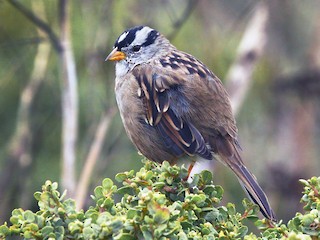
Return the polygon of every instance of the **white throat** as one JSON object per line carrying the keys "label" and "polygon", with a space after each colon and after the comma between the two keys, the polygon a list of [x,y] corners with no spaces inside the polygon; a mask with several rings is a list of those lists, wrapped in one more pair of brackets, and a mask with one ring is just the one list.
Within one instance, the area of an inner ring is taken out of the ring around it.
{"label": "white throat", "polygon": [[116,77],[120,77],[126,74],[133,66],[129,66],[131,65],[126,61],[124,60],[117,62],[115,67],[116,73]]}

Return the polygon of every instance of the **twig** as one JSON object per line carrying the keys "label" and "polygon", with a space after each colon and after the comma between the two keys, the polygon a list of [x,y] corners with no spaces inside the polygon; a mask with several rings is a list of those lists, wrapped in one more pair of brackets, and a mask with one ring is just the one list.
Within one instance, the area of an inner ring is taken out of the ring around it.
{"label": "twig", "polygon": [[170,40],[174,39],[178,32],[186,21],[190,16],[192,12],[195,8],[195,4],[196,5],[198,1],[194,0],[189,0],[184,12],[180,18],[181,19],[176,20],[173,24],[173,28],[174,28],[170,34],[168,34],[168,39]]}
{"label": "twig", "polygon": [[62,171],[61,180],[63,188],[68,190],[68,194],[71,198],[75,194],[76,180],[75,176],[76,146],[78,131],[78,94],[77,77],[75,63],[72,48],[70,32],[71,31],[70,22],[70,2],[66,0],[59,0],[60,25],[61,33],[60,41],[63,49],[59,55],[61,61],[62,77],[62,154]]}
{"label": "twig", "polygon": [[53,45],[54,49],[58,52],[61,52],[62,50],[62,46],[59,40],[59,39],[53,31],[51,27],[37,16],[31,11],[18,1],[14,0],[8,0],[8,2],[12,5],[18,10],[33,23],[38,27],[44,32],[45,32]]}
{"label": "twig", "polygon": [[235,115],[238,113],[240,108],[249,89],[252,79],[252,74],[255,66],[263,53],[264,49],[267,39],[266,27],[268,22],[269,16],[268,7],[262,2],[260,2],[257,7],[255,13],[253,17],[248,25],[238,49],[237,57],[235,61],[231,67],[228,73],[226,78],[227,84],[227,88],[230,95],[231,103],[233,111]]}
{"label": "twig", "polygon": [[107,132],[110,126],[112,118],[113,118],[116,112],[116,108],[113,107],[102,117],[96,131],[94,140],[90,148],[90,150],[85,162],[77,187],[76,196],[75,200],[77,204],[77,208],[78,210],[83,208],[85,201],[91,176],[98,157],[101,151],[102,146]]}

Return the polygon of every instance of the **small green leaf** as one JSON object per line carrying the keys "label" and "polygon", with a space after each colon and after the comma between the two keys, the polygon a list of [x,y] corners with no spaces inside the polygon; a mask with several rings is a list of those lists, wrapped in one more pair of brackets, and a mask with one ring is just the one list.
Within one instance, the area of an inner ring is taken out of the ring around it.
{"label": "small green leaf", "polygon": [[39,201],[41,196],[41,192],[35,192],[34,194],[34,198],[38,201]]}
{"label": "small green leaf", "polygon": [[201,172],[201,176],[204,183],[205,184],[210,185],[208,184],[212,184],[212,181],[213,177],[211,172],[207,170],[205,170]]}
{"label": "small green leaf", "polygon": [[46,226],[40,230],[42,231],[41,232],[44,238],[48,237],[52,232],[53,234],[54,228],[51,226]]}
{"label": "small green leaf", "polygon": [[93,229],[90,227],[86,227],[83,229],[83,233],[84,239],[93,239],[94,233]]}
{"label": "small green leaf", "polygon": [[299,182],[306,186],[310,185],[309,184],[309,182],[308,181],[304,179],[300,179]]}
{"label": "small green leaf", "polygon": [[222,198],[224,191],[222,187],[220,186],[215,186],[215,189],[214,194],[217,198],[222,199]]}
{"label": "small green leaf", "polygon": [[52,188],[53,190],[57,190],[58,188],[58,183],[57,182],[53,182],[52,184]]}
{"label": "small green leaf", "polygon": [[68,228],[71,233],[71,234],[75,234],[81,232],[82,226],[83,228],[83,223],[79,221],[74,221],[76,222],[71,222],[68,224]]}
{"label": "small green leaf", "polygon": [[32,223],[28,225],[29,229],[34,232],[38,231],[39,228],[37,224],[33,223]]}
{"label": "small green leaf", "polygon": [[309,226],[314,220],[315,216],[312,214],[307,214],[303,216],[301,220],[302,225],[307,226]]}
{"label": "small green leaf", "polygon": [[158,189],[162,189],[165,185],[166,187],[166,183],[164,182],[156,182],[152,185],[156,188]]}
{"label": "small green leaf", "polygon": [[180,223],[183,229],[183,230],[187,231],[192,229],[193,227],[193,225],[191,221],[190,222],[188,221],[183,221]]}
{"label": "small green leaf", "polygon": [[120,240],[135,240],[136,238],[136,237],[128,233],[123,233],[117,237],[116,237],[113,239]]}
{"label": "small green leaf", "polygon": [[119,188],[118,187],[117,193],[120,194],[124,195],[127,194],[133,194],[133,188],[131,186],[127,185]]}
{"label": "small green leaf", "polygon": [[26,221],[30,223],[34,222],[35,220],[35,218],[34,213],[29,210],[28,210],[24,212],[23,216]]}
{"label": "small green leaf", "polygon": [[11,233],[10,232],[10,231],[5,222],[3,226],[2,224],[0,227],[0,238],[6,239],[4,238]]}
{"label": "small green leaf", "polygon": [[14,209],[12,212],[12,216],[18,216],[16,217],[21,216],[23,215],[23,211],[20,207],[19,209]]}
{"label": "small green leaf", "polygon": [[159,210],[155,213],[154,218],[154,222],[157,224],[161,224],[168,221],[170,217],[170,213],[168,209],[166,208],[160,208],[162,209],[157,209]]}
{"label": "small green leaf", "polygon": [[209,212],[204,215],[204,219],[205,219],[210,222],[213,222],[217,220],[220,214],[221,213],[217,210],[219,209],[213,209],[213,210]]}
{"label": "small green leaf", "polygon": [[116,181],[121,183],[128,178],[127,174],[123,173],[118,173],[117,175],[116,173],[115,179]]}
{"label": "small green leaf", "polygon": [[248,231],[248,227],[247,226],[243,226],[239,228],[238,231],[237,238],[242,238],[246,235]]}
{"label": "small green leaf", "polygon": [[101,207],[103,207],[109,209],[114,206],[114,200],[110,198],[106,198],[103,202],[103,203]]}
{"label": "small green leaf", "polygon": [[105,178],[102,183],[102,186],[103,188],[108,190],[112,188],[113,185],[113,181],[111,179],[107,178]]}
{"label": "small green leaf", "polygon": [[155,174],[151,171],[147,171],[147,173],[145,175],[145,180],[147,180],[147,181],[151,179],[154,175]]}
{"label": "small green leaf", "polygon": [[192,199],[192,202],[196,204],[198,206],[206,200],[206,196],[203,194],[196,194],[198,195],[193,195],[191,201]]}
{"label": "small green leaf", "polygon": [[96,198],[100,198],[104,196],[103,193],[103,188],[100,186],[99,186],[94,189],[94,193]]}
{"label": "small green leaf", "polygon": [[236,213],[235,205],[231,203],[228,203],[227,206],[228,211],[229,215],[235,215]]}
{"label": "small green leaf", "polygon": [[154,239],[151,232],[150,231],[148,226],[142,226],[141,229],[143,235],[143,239],[146,240],[152,240]]}
{"label": "small green leaf", "polygon": [[34,236],[32,231],[26,230],[28,231],[24,231],[24,235],[23,233],[24,238],[29,239],[34,239]]}
{"label": "small green leaf", "polygon": [[128,219],[132,219],[138,215],[140,215],[140,212],[137,210],[133,209],[129,209],[127,212],[127,217]]}

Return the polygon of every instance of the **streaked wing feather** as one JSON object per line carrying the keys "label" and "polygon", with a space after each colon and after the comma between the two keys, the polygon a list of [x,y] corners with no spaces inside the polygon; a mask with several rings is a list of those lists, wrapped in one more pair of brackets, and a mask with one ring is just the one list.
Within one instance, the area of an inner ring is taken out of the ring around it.
{"label": "streaked wing feather", "polygon": [[177,157],[178,157],[182,156],[185,152],[183,149],[182,145],[180,143],[173,134],[168,127],[161,122],[156,126],[158,132],[159,132],[167,148],[171,150],[173,155],[174,155]]}
{"label": "streaked wing feather", "polygon": [[168,95],[164,92],[158,92],[157,97],[155,100],[155,103],[157,107],[158,112],[166,112],[168,110],[169,106],[169,102]]}
{"label": "streaked wing feather", "polygon": [[191,156],[195,155],[199,155],[204,158],[212,160],[212,156],[210,150],[207,146],[201,134],[192,124],[175,113],[170,106],[172,104],[168,96],[168,91],[177,91],[175,87],[178,83],[173,81],[168,75],[162,76],[150,68],[145,66],[145,68],[138,68],[137,72],[133,71],[143,92],[145,97],[144,101],[146,110],[146,116],[149,124],[157,129],[165,144],[175,157],[180,157],[183,153]]}
{"label": "streaked wing feather", "polygon": [[212,158],[211,150],[205,142],[205,141],[200,133],[196,129],[191,123],[189,126],[194,134],[193,135],[198,145],[197,154],[202,157],[202,158],[211,160]]}

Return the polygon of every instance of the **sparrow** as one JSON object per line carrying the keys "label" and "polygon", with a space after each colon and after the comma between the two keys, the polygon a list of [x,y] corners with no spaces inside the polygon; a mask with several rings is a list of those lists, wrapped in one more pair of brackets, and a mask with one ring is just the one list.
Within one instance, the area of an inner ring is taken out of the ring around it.
{"label": "sparrow", "polygon": [[159,32],[147,26],[136,26],[125,31],[118,37],[111,52],[105,60],[115,61],[115,90],[116,100],[124,127],[128,136],[135,146],[146,158],[160,163],[166,160],[171,164],[175,164],[178,160],[190,157],[198,157],[209,160],[216,159],[231,169],[234,173],[252,201],[259,206],[262,214],[271,221],[276,221],[275,215],[264,192],[258,183],[255,177],[245,166],[240,154],[241,148],[237,139],[238,131],[232,111],[228,94],[219,78],[200,61],[191,55],[177,49]]}

